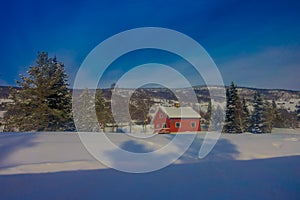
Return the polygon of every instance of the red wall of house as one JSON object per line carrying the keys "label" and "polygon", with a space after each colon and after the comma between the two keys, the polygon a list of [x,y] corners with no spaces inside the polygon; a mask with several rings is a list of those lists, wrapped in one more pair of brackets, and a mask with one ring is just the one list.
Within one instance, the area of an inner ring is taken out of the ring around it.
{"label": "red wall of house", "polygon": [[[156,132],[163,128],[162,125],[163,123],[167,123],[167,115],[159,109],[154,117],[153,122],[154,128],[154,132]],[[160,115],[162,115],[162,118],[160,118]]]}
{"label": "red wall of house", "polygon": [[[167,128],[170,128],[170,132],[179,132],[196,131],[200,131],[201,129],[200,123],[200,119],[196,118],[186,119],[169,119],[167,115],[160,109],[159,109],[154,117],[153,122],[154,128],[154,132],[158,132],[159,130],[163,128],[161,124],[166,123]],[[181,127],[179,128],[176,127],[176,122],[180,122],[181,123]],[[191,125],[192,121],[193,123],[194,121],[196,126],[193,128]],[[160,118],[160,115],[162,115],[162,118]]]}
{"label": "red wall of house", "polygon": [[[199,119],[189,119],[183,118],[185,119],[168,119],[168,123],[166,124],[170,125],[167,127],[170,127],[170,132],[180,132],[195,131],[199,131],[201,130],[200,121]],[[176,122],[180,122],[181,124],[180,128],[177,128],[176,126]],[[195,122],[195,127],[192,127],[191,124],[193,122]]]}

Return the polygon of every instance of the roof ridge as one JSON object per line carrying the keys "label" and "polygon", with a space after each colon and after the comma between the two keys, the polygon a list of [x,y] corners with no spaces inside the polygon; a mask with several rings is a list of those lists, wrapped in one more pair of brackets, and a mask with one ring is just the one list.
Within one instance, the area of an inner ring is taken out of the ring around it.
{"label": "roof ridge", "polygon": [[183,107],[168,107],[160,106],[160,108],[168,117],[173,118],[201,118],[200,114],[196,112],[193,108],[189,106]]}

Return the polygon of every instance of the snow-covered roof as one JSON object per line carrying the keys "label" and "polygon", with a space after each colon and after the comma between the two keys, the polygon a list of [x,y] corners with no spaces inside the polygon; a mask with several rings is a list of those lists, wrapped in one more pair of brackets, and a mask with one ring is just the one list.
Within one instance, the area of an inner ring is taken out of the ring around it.
{"label": "snow-covered roof", "polygon": [[201,118],[201,117],[193,108],[189,107],[166,107],[160,106],[160,108],[164,113],[168,115],[169,118]]}

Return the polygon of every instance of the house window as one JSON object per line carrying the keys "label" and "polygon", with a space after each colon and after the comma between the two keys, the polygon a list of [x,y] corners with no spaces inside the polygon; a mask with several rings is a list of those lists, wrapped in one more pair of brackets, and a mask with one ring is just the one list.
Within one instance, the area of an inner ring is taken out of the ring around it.
{"label": "house window", "polygon": [[163,114],[161,113],[160,112],[159,118],[162,119],[163,118]]}
{"label": "house window", "polygon": [[181,124],[180,122],[176,122],[175,125],[176,128],[180,128]]}
{"label": "house window", "polygon": [[191,127],[194,128],[196,127],[196,123],[194,121],[190,123]]}
{"label": "house window", "polygon": [[166,123],[162,123],[162,128],[167,128]]}

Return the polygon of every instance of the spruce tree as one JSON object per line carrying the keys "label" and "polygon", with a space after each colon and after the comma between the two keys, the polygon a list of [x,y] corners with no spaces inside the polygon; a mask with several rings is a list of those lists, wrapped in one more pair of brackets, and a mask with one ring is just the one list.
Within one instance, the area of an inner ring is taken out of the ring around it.
{"label": "spruce tree", "polygon": [[243,132],[245,132],[249,131],[251,123],[250,117],[250,113],[246,103],[246,101],[244,97],[242,100],[242,116]]}
{"label": "spruce tree", "polygon": [[224,132],[228,133],[232,133],[233,131],[233,125],[234,117],[233,119],[234,108],[231,92],[230,88],[227,88],[226,91],[227,102],[226,103],[226,112],[225,119]]}
{"label": "spruce tree", "polygon": [[265,113],[264,103],[260,94],[261,93],[256,92],[254,96],[253,106],[254,108],[251,118],[251,132],[254,133],[263,133],[267,132],[267,128],[266,124]]}
{"label": "spruce tree", "polygon": [[225,121],[224,132],[231,133],[240,133],[244,132],[243,117],[242,103],[238,95],[237,89],[234,83],[232,82],[230,86],[227,90],[226,93],[227,97],[226,112]]}
{"label": "spruce tree", "polygon": [[5,131],[49,131],[70,130],[74,129],[71,112],[71,95],[68,89],[67,75],[65,74],[64,64],[60,62],[55,58],[49,58],[47,53],[43,52],[38,54],[37,60],[35,65],[29,68],[27,76],[20,75],[20,80],[16,82],[20,88],[12,91],[10,98],[13,102],[8,106],[7,110],[8,110],[4,117],[5,119]]}
{"label": "spruce tree", "polygon": [[244,119],[243,106],[242,102],[239,97],[237,93],[238,92],[234,93],[235,97],[235,102],[234,119],[234,127],[235,133],[241,133],[245,132],[244,127]]}

